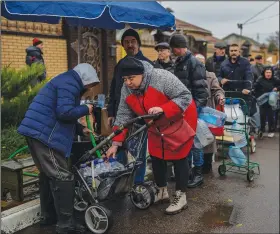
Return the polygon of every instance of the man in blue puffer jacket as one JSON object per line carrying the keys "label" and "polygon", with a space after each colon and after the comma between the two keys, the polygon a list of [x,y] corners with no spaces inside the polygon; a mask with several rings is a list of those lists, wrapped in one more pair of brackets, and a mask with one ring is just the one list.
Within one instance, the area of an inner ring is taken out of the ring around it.
{"label": "man in blue puffer jacket", "polygon": [[19,134],[26,136],[29,149],[36,165],[40,172],[39,180],[40,184],[41,216],[41,224],[46,226],[57,222],[56,233],[68,233],[71,231],[78,233],[85,231],[83,227],[75,224],[73,219],[74,191],[74,175],[68,170],[66,158],[70,156],[73,139],[75,134],[81,135],[89,133],[89,129],[83,127],[76,121],[80,118],[93,112],[93,105],[80,105],[80,101],[82,94],[90,88],[100,83],[96,71],[90,64],[83,63],[78,65],[73,69],[59,75],[54,78],[43,87],[36,96],[29,107],[21,124],[18,129]]}

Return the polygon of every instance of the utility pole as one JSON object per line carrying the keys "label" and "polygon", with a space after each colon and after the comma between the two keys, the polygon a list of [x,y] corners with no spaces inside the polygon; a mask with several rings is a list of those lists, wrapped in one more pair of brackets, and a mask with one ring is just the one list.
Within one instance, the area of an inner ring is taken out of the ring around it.
{"label": "utility pole", "polygon": [[237,26],[240,30],[240,42],[239,40],[240,45],[238,46],[241,46],[242,40],[242,34],[243,24],[239,24],[238,22]]}

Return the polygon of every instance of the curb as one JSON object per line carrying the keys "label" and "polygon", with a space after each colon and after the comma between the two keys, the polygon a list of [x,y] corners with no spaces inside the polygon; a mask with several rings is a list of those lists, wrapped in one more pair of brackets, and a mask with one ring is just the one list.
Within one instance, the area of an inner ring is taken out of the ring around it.
{"label": "curb", "polygon": [[35,199],[37,200],[34,200],[18,206],[5,211],[1,213],[1,233],[4,234],[11,234],[23,229],[36,223],[39,222],[40,216],[40,199]]}

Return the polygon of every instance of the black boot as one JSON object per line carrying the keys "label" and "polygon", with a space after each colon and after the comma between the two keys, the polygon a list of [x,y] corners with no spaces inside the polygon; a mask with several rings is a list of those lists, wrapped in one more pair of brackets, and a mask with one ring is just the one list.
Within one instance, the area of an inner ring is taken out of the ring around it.
{"label": "black boot", "polygon": [[74,211],[74,193],[75,185],[74,181],[66,181],[52,180],[51,182],[51,186],[54,198],[54,200],[57,216],[57,220],[58,220],[56,228],[56,233],[59,234],[79,233],[83,233],[87,230],[81,225],[76,224],[74,218],[73,219]]}
{"label": "black boot", "polygon": [[204,155],[204,162],[202,172],[203,174],[207,174],[211,172],[212,170],[212,153],[208,154],[209,153],[205,154]]}
{"label": "black boot", "polygon": [[41,172],[39,175],[39,185],[40,199],[41,213],[40,224],[41,226],[52,225],[57,223],[56,213],[55,209],[53,196],[51,190],[49,180],[50,180],[45,174]]}
{"label": "black boot", "polygon": [[203,183],[202,168],[201,166],[197,167],[196,165],[193,169],[194,177],[192,181],[189,181],[188,186],[188,188],[194,188],[199,186]]}

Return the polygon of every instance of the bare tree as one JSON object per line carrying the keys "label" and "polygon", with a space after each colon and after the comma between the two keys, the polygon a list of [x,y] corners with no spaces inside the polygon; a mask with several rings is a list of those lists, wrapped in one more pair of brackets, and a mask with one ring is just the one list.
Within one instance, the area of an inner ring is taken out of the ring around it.
{"label": "bare tree", "polygon": [[279,31],[277,31],[272,35],[271,35],[266,39],[269,44],[268,45],[268,51],[271,52],[274,50],[279,49]]}

